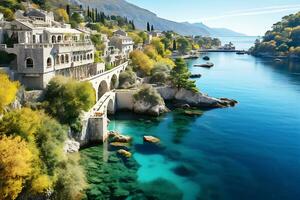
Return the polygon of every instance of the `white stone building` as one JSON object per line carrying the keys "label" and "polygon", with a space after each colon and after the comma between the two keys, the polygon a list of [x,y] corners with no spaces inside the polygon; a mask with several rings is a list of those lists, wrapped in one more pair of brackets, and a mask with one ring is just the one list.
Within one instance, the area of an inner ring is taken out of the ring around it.
{"label": "white stone building", "polygon": [[123,30],[119,30],[115,32],[114,33],[114,34],[110,39],[109,45],[112,46],[113,46],[118,49],[119,49],[120,53],[123,58],[129,58],[130,51],[131,52],[132,52],[134,47],[134,43],[131,37],[128,37],[126,32],[122,31]]}
{"label": "white stone building", "polygon": [[[24,13],[18,12],[14,21],[10,22],[1,22],[0,27],[0,50],[5,51],[10,54],[16,55],[16,60],[10,64],[11,68],[15,75],[15,79],[19,80],[22,84],[29,88],[36,89],[41,89],[45,88],[49,81],[56,75],[62,75],[72,77],[78,79],[82,79],[95,74],[99,73],[99,71],[94,63],[94,47],[90,39],[90,35],[86,31],[82,31],[70,28],[70,25],[66,24],[62,24],[54,21],[54,17],[52,12],[48,12],[35,9],[32,9]],[[8,38],[13,45],[5,45],[4,36]]]}

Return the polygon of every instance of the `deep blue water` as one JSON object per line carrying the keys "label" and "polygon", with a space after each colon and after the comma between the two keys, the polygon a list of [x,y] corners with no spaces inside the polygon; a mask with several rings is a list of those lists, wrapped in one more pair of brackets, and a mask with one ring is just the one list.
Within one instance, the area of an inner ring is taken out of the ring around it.
{"label": "deep blue water", "polygon": [[[124,134],[133,136],[135,145],[142,144],[142,135],[153,135],[159,137],[167,148],[162,152],[145,152],[138,149],[134,150],[134,157],[141,166],[138,171],[138,180],[142,183],[160,178],[164,178],[172,182],[184,192],[184,199],[189,200],[195,199],[256,200],[295,200],[300,198],[300,64],[287,62],[277,63],[271,60],[265,60],[246,55],[237,55],[233,53],[210,53],[210,57],[215,66],[210,69],[191,67],[195,63],[203,63],[202,59],[189,61],[190,70],[194,73],[201,73],[202,77],[197,80],[197,86],[203,92],[215,97],[226,97],[238,100],[239,104],[233,108],[217,109],[205,111],[203,115],[198,117],[188,117],[176,112],[172,112],[156,120],[150,120],[122,113],[118,114],[110,123],[110,129],[119,131]],[[185,165],[191,172],[190,176],[184,176],[176,174],[174,168]]]}

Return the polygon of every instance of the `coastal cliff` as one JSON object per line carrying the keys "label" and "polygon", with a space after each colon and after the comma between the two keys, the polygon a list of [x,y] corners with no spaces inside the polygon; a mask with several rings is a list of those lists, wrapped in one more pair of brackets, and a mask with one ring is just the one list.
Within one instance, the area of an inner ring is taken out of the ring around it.
{"label": "coastal cliff", "polygon": [[207,95],[200,92],[194,92],[183,88],[179,89],[168,86],[164,86],[166,87],[162,87],[156,88],[157,90],[160,94],[165,100],[172,100],[179,104],[188,104],[189,106],[203,108],[217,108],[230,107],[235,106],[238,102],[234,100],[226,98],[218,98],[210,97]]}

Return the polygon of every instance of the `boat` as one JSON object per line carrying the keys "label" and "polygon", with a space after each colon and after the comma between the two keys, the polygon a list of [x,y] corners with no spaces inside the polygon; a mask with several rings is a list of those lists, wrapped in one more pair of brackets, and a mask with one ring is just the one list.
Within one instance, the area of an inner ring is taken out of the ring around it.
{"label": "boat", "polygon": [[196,64],[193,66],[198,67],[210,68],[214,66],[214,64],[210,62],[208,62],[204,64]]}
{"label": "boat", "polygon": [[209,60],[211,59],[207,56],[205,56],[204,55],[203,60]]}
{"label": "boat", "polygon": [[238,55],[244,55],[246,53],[244,51],[240,51],[235,53]]}
{"label": "boat", "polygon": [[190,78],[199,78],[203,75],[199,74],[194,74],[190,75]]}
{"label": "boat", "polygon": [[277,62],[282,62],[283,60],[279,58],[275,58],[274,61]]}

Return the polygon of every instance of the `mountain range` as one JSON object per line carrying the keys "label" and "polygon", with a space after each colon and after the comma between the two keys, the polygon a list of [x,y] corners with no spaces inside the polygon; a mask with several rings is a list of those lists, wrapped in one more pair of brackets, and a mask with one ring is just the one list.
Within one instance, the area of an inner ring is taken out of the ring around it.
{"label": "mountain range", "polygon": [[166,31],[171,30],[178,33],[182,35],[193,35],[212,36],[216,37],[229,36],[245,36],[244,34],[238,33],[228,29],[222,28],[211,28],[207,26],[202,23],[194,23],[194,24],[186,22],[176,22],[158,17],[155,13],[132,4],[124,0],[69,0],[78,4],[83,5],[83,7],[97,8],[98,10],[103,12],[108,15],[116,15],[126,17],[131,20],[134,20],[136,27],[145,31],[147,22],[154,26],[156,30]]}

